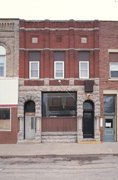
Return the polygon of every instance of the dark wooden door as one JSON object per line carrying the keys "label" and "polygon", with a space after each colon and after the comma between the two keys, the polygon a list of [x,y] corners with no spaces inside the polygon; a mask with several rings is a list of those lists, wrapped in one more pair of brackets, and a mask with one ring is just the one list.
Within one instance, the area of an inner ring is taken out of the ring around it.
{"label": "dark wooden door", "polygon": [[94,138],[94,122],[93,124],[94,121],[93,116],[93,112],[84,112],[83,117],[83,137],[86,138]]}

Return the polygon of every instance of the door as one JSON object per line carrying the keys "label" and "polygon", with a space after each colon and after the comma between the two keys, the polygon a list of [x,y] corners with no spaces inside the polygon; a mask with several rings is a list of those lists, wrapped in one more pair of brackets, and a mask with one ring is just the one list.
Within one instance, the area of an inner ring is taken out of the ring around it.
{"label": "door", "polygon": [[35,116],[25,116],[25,139],[34,139],[35,137]]}
{"label": "door", "polygon": [[94,125],[93,120],[94,122],[93,117],[93,113],[91,112],[84,112],[83,117],[83,138],[94,138]]}
{"label": "door", "polygon": [[83,107],[83,138],[94,138],[94,103],[91,101],[88,100],[84,102]]}
{"label": "door", "polygon": [[114,117],[112,116],[110,117],[105,117],[104,122],[104,141],[107,142],[114,142],[115,140],[115,130],[114,121]]}

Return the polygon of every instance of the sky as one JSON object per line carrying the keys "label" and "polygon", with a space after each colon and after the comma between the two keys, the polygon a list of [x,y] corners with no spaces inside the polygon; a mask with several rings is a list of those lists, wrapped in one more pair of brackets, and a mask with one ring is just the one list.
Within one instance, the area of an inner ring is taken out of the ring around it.
{"label": "sky", "polygon": [[68,20],[72,19],[77,20],[96,20],[94,19],[101,20],[118,20],[118,0],[1,0],[0,4],[1,6],[0,14],[0,18],[18,18],[28,20],[43,20],[47,19],[52,20]]}

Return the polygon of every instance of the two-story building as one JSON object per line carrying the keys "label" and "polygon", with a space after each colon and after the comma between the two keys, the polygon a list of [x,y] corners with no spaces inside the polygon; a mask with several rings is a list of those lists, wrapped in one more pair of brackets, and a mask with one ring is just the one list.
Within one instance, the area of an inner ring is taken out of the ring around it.
{"label": "two-story building", "polygon": [[17,113],[18,105],[18,83],[19,55],[19,20],[17,19],[0,19],[0,143],[17,143],[18,123]]}
{"label": "two-story building", "polygon": [[37,142],[80,142],[86,140],[93,140],[100,141],[100,130],[99,126],[100,114],[99,80],[99,21],[76,21],[72,20],[68,21],[51,21],[47,20],[43,21],[30,21],[20,20],[20,27],[19,31],[20,35],[19,64],[19,100],[18,113],[19,125],[18,142],[32,141]]}
{"label": "two-story building", "polygon": [[101,114],[100,125],[102,141],[118,141],[118,21],[100,21],[100,29],[99,40],[100,54],[99,58],[100,62],[99,66],[100,82],[100,90]]}

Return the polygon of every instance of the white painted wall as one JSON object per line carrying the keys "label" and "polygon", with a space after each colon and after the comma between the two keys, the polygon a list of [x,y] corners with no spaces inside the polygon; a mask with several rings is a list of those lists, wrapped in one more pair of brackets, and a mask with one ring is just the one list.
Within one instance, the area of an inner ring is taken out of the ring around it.
{"label": "white painted wall", "polygon": [[7,78],[3,79],[0,79],[0,105],[17,105],[18,103],[18,78]]}

